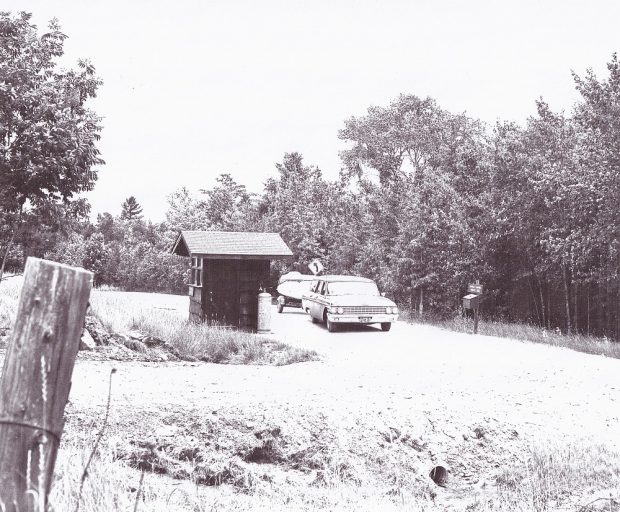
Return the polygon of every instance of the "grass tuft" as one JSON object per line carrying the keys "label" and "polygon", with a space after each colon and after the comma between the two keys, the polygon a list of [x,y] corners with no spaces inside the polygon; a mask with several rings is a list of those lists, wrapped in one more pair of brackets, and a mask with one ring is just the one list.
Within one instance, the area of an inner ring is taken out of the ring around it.
{"label": "grass tuft", "polygon": [[[579,500],[579,496],[585,496],[588,502],[594,494],[615,495],[616,499],[620,498],[618,491],[620,483],[620,455],[610,451],[603,446],[589,445],[542,445],[531,447],[526,456],[525,461],[510,468],[496,477],[499,501],[504,510],[527,510],[542,512],[558,509],[561,505]],[[585,503],[576,510],[589,510]]]}
{"label": "grass tuft", "polygon": [[22,280],[21,276],[7,276],[5,273],[5,277],[0,283],[0,329],[7,328],[11,328],[14,322],[17,309]]}
{"label": "grass tuft", "polygon": [[[602,338],[580,334],[563,334],[559,330],[551,331],[532,324],[502,322],[487,320],[480,320],[478,330],[480,335],[514,339],[567,348],[583,353],[599,355],[620,359],[620,343],[611,341],[606,338]],[[456,332],[473,333],[473,319],[459,316],[447,319],[432,318],[432,316],[420,317],[414,314],[405,316],[410,322],[429,324],[448,330]]]}
{"label": "grass tuft", "polygon": [[[316,352],[292,347],[249,333],[229,328],[189,322],[186,318],[186,297],[167,296],[155,294],[117,292],[93,290],[91,297],[91,311],[110,332],[119,333],[135,330],[162,340],[175,349],[181,357],[198,359],[207,362],[237,364],[271,364],[280,365],[315,360],[319,358]],[[166,298],[174,304],[180,304],[177,309],[163,302],[158,306],[154,301]]]}

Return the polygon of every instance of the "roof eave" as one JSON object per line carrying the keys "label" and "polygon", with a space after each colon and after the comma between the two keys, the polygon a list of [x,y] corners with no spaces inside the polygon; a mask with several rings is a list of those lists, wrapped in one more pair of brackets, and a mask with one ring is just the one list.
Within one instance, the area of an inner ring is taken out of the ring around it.
{"label": "roof eave", "polygon": [[190,256],[190,252],[186,242],[183,236],[182,230],[178,235],[170,252],[177,255],[182,256]]}
{"label": "roof eave", "polygon": [[193,253],[189,253],[191,257],[197,257],[207,259],[222,259],[245,260],[293,260],[293,254],[288,255],[278,254],[259,255],[241,254],[220,254],[204,253],[197,252]]}

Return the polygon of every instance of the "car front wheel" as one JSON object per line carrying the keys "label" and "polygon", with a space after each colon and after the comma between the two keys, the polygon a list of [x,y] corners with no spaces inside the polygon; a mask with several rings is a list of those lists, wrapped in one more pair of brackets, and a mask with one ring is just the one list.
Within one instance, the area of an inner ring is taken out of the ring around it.
{"label": "car front wheel", "polygon": [[391,328],[391,323],[389,322],[385,322],[381,323],[381,329],[386,332],[390,330]]}

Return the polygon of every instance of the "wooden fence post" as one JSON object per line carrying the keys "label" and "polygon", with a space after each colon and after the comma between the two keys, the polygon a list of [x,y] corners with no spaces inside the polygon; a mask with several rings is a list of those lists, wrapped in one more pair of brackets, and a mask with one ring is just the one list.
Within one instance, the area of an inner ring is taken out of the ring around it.
{"label": "wooden fence post", "polygon": [[81,336],[94,274],[84,270],[34,258],[28,258],[24,274],[24,279],[15,323],[5,360],[0,385],[0,509],[9,512],[46,512],[47,500],[51,487],[56,456],[64,424],[64,411],[71,385],[71,378]]}

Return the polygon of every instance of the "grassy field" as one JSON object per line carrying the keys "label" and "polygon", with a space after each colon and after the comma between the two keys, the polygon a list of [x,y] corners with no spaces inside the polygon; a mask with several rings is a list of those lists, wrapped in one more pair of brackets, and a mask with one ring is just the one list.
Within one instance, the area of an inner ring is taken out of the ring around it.
{"label": "grassy field", "polygon": [[[137,331],[164,341],[175,349],[182,358],[199,360],[207,362],[237,364],[264,364],[283,365],[312,360],[318,357],[315,352],[294,347],[250,333],[225,328],[192,323],[186,320],[187,297],[142,293],[128,293],[111,290],[100,290],[96,289],[91,292],[89,313],[99,319],[108,332],[121,334],[130,331]],[[0,284],[0,329],[12,327],[17,306],[22,278],[18,276],[8,278]]]}
{"label": "grassy field", "polygon": [[[487,320],[479,320],[478,333],[482,335],[514,339],[567,348],[584,353],[601,355],[620,359],[620,343],[604,338],[579,334],[564,334],[556,330],[547,330],[532,324],[502,322]],[[430,324],[450,331],[466,333],[473,333],[473,319],[460,316],[447,319],[434,318],[431,314],[421,318],[415,313],[404,312],[403,320],[416,323]]]}
{"label": "grassy field", "polygon": [[269,364],[282,365],[317,359],[317,354],[313,351],[297,348],[246,332],[220,327],[192,323],[186,320],[187,297],[155,294],[93,290],[91,297],[91,313],[100,320],[109,332],[122,333],[133,330],[141,332],[165,341],[175,349],[184,357],[189,357],[208,362],[242,364]]}

